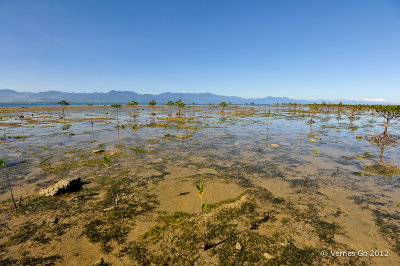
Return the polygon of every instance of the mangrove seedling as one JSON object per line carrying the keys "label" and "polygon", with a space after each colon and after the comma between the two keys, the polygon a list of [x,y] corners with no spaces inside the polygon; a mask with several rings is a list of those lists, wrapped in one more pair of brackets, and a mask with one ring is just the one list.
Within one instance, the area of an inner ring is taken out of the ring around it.
{"label": "mangrove seedling", "polygon": [[[3,171],[7,179],[12,200],[15,208],[16,209],[18,208],[16,203],[14,197],[13,193],[12,188],[11,182],[9,178],[8,173],[6,169],[3,170]],[[4,159],[0,159],[0,168],[5,168],[6,164],[6,161]]]}
{"label": "mangrove seedling", "polygon": [[105,155],[103,158],[103,162],[102,162],[104,166],[108,167],[110,165],[111,161],[111,160],[108,155]]}
{"label": "mangrove seedling", "polygon": [[[103,165],[107,168],[107,174],[110,179],[109,165],[111,164],[111,158],[107,155],[106,154],[103,158],[103,163],[102,161]],[[114,207],[112,208],[118,208],[119,198],[119,196],[116,192],[115,196],[113,192],[112,191],[112,196],[114,204]]]}
{"label": "mangrove seedling", "polygon": [[201,202],[201,212],[203,223],[203,231],[202,235],[203,245],[204,250],[208,249],[207,248],[206,231],[206,222],[204,216],[204,214],[208,207],[207,204],[203,203],[203,200],[204,186],[202,182],[200,182],[196,185],[198,192],[198,194],[200,198]]}
{"label": "mangrove seedling", "polygon": [[106,154],[103,158],[102,164],[106,167],[106,170],[108,178],[110,178],[110,174],[109,167],[111,163],[111,158],[107,155]]}

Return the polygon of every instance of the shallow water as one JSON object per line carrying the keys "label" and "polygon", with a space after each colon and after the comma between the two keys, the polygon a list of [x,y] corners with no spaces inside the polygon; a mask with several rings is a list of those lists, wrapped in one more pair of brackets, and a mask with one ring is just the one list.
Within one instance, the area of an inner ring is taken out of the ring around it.
{"label": "shallow water", "polygon": [[[90,152],[95,149],[105,149],[108,154],[119,153],[124,154],[114,159],[113,172],[126,171],[146,181],[158,179],[145,187],[143,196],[149,194],[158,199],[157,207],[142,217],[170,214],[176,212],[196,213],[198,197],[193,189],[198,180],[204,180],[206,191],[205,200],[211,204],[236,197],[252,188],[264,188],[281,198],[297,211],[288,212],[288,207],[275,207],[277,220],[285,224],[288,219],[290,228],[285,236],[296,245],[313,248],[319,252],[324,249],[329,251],[364,250],[387,250],[389,256],[343,257],[313,257],[312,262],[336,263],[399,264],[400,241],[400,175],[387,176],[367,170],[381,161],[396,168],[400,158],[399,146],[380,147],[356,136],[376,135],[383,131],[383,120],[366,111],[357,113],[357,120],[350,122],[344,112],[339,120],[336,112],[320,113],[311,127],[305,123],[310,118],[307,109],[297,110],[274,106],[230,107],[223,111],[219,108],[206,106],[192,106],[183,110],[178,118],[174,109],[172,119],[168,115],[173,109],[165,107],[148,108],[144,107],[114,109],[102,107],[85,108],[68,107],[64,118],[60,108],[4,108],[0,113],[0,157],[10,163],[7,168],[13,181],[14,193],[26,197],[34,196],[40,188],[67,176],[81,174],[92,183],[82,188],[97,189],[100,196],[106,193],[96,186],[96,178],[91,169],[74,167],[61,171],[46,172],[41,163],[45,162],[52,165],[101,157]],[[337,225],[339,229],[333,233],[331,242],[324,241],[317,229],[322,229],[310,220],[315,218]],[[139,235],[155,224],[144,220],[131,226],[128,240],[137,240]],[[259,229],[258,234],[268,236],[283,229],[276,222]],[[80,258],[81,263],[93,263],[103,254],[94,247],[88,258]],[[222,254],[211,256],[200,254],[199,261],[221,262]],[[0,188],[0,199],[9,200],[8,187],[3,184]],[[70,261],[72,254],[56,249],[61,255],[61,264]],[[400,135],[399,122],[393,121],[390,126],[390,133]],[[104,257],[115,263],[125,263],[128,259],[117,259],[108,253]],[[313,213],[313,218],[292,214],[303,211]],[[16,257],[22,256],[17,246],[13,251]],[[70,239],[65,235],[59,242],[69,243]],[[258,208],[273,208],[262,203]],[[365,154],[371,155],[366,158],[356,157]],[[7,214],[0,213],[3,222]],[[8,238],[4,233],[3,240]],[[299,227],[304,222],[304,227]]]}

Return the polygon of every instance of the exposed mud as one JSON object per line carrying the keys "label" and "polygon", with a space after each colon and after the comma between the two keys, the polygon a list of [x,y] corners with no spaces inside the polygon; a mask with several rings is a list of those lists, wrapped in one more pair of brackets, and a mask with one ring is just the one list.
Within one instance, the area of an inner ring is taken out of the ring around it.
{"label": "exposed mud", "polygon": [[[268,106],[235,106],[222,109],[214,106],[193,106],[175,110],[165,107],[125,107],[120,109],[105,107],[67,107],[65,118],[58,107],[6,108],[0,109],[0,155],[7,163],[0,176],[0,265],[92,265],[101,261],[115,265],[175,264],[180,265],[204,264],[255,265],[304,264],[398,265],[400,261],[400,199],[399,150],[397,146],[379,147],[358,136],[377,135],[384,129],[380,120],[371,121],[369,113],[357,113],[357,119],[339,119],[335,111],[321,113],[313,118],[316,123],[306,125],[311,116],[308,109]],[[38,197],[40,190],[68,177],[81,177],[82,190],[53,197]],[[330,251],[367,252],[367,256],[333,256]],[[18,210],[10,199],[10,189],[4,170],[8,174]],[[391,134],[400,135],[399,123],[391,123]],[[199,196],[196,186],[201,181],[204,185],[203,202]],[[105,152],[94,153],[98,148]]]}

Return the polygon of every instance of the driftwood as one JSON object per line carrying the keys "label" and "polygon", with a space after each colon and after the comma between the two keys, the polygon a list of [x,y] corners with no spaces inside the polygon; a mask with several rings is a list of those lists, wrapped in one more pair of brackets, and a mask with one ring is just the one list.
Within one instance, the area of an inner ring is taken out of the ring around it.
{"label": "driftwood", "polygon": [[78,178],[70,178],[60,181],[57,183],[53,185],[48,188],[44,189],[39,192],[39,195],[44,196],[54,196],[65,193],[77,191],[82,187],[81,180],[78,176]]}

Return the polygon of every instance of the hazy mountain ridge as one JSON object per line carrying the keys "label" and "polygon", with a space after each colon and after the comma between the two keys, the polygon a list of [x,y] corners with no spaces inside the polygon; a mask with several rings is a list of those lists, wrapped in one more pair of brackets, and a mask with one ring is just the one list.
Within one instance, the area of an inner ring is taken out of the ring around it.
{"label": "hazy mountain ridge", "polygon": [[[302,100],[292,99],[285,97],[274,97],[270,96],[262,98],[244,98],[236,96],[226,96],[209,93],[177,93],[167,92],[155,95],[151,94],[141,94],[131,91],[118,91],[112,90],[106,93],[72,93],[56,91],[49,91],[33,93],[34,92],[19,92],[12,90],[0,90],[0,103],[53,103],[61,100],[65,100],[69,102],[90,103],[109,103],[113,102],[118,103],[127,103],[130,101],[136,101],[143,105],[154,99],[158,104],[163,104],[171,100],[174,101],[181,99],[188,104],[194,103],[198,104],[219,103],[223,101],[234,104],[243,104],[248,103],[262,104],[285,103],[308,103],[321,102],[324,100]],[[371,101],[343,100],[342,102],[347,104],[376,103]]]}
{"label": "hazy mountain ridge", "polygon": [[0,103],[17,103],[53,102],[57,102],[61,100],[65,100],[71,102],[104,103],[116,102],[121,103],[132,101],[134,100],[142,104],[146,104],[153,99],[158,103],[165,103],[171,100],[174,101],[181,99],[186,103],[190,104],[193,103],[199,104],[218,103],[223,101],[232,103],[233,104],[241,104],[254,102],[256,104],[280,103],[287,102],[292,102],[305,103],[306,101],[290,99],[285,97],[246,98],[234,96],[225,96],[208,93],[175,93],[167,92],[156,95],[150,94],[141,94],[131,91],[115,91],[113,90],[107,93],[71,93],[56,91],[50,91],[34,93],[30,92],[19,92],[12,90],[0,90]]}

